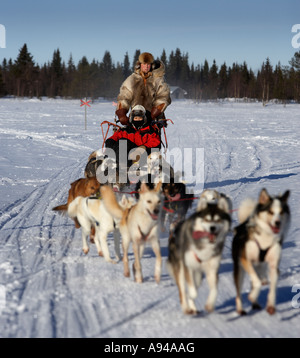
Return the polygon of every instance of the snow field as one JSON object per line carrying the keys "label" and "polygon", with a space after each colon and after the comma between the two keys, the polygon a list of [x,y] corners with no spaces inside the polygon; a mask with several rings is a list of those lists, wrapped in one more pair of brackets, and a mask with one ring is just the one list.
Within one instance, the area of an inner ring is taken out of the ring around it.
{"label": "snow field", "polygon": [[[244,198],[256,197],[264,186],[273,196],[291,189],[289,202],[292,215],[291,228],[283,246],[277,294],[277,313],[270,317],[265,310],[253,312],[247,302],[248,282],[244,286],[243,297],[248,316],[240,318],[235,312],[235,293],[232,276],[231,244],[232,233],[227,237],[220,269],[218,295],[215,312],[208,314],[203,311],[208,289],[204,278],[196,303],[201,313],[197,318],[182,315],[176,286],[166,271],[165,262],[167,255],[167,233],[161,233],[161,247],[163,258],[162,281],[158,286],[153,279],[154,255],[150,247],[145,250],[142,265],[145,282],[141,285],[123,277],[123,264],[112,265],[99,258],[93,244],[87,257],[82,253],[81,232],[75,229],[72,221],[53,212],[53,207],[66,201],[70,183],[81,177],[89,154],[102,146],[100,123],[105,120],[113,121],[115,108],[108,102],[95,102],[88,110],[88,127],[84,131],[84,110],[76,100],[0,99],[0,286],[5,294],[5,301],[0,308],[0,337],[82,337],[133,338],[146,337],[150,338],[247,337],[299,337],[300,327],[299,318],[300,308],[293,308],[291,303],[296,294],[291,288],[300,283],[299,202],[300,198],[299,179],[299,113],[300,105],[290,104],[286,106],[271,104],[265,107],[258,103],[240,103],[230,102],[196,104],[190,101],[173,102],[165,114],[175,122],[167,127],[169,148],[204,148],[204,163],[193,163],[193,167],[200,166],[204,168],[204,187],[216,189],[230,196],[235,210]],[[268,287],[263,287],[259,300],[264,308]],[[110,235],[108,243],[113,254],[113,241]],[[233,227],[238,223],[233,212]],[[133,253],[129,256],[132,264]]]}

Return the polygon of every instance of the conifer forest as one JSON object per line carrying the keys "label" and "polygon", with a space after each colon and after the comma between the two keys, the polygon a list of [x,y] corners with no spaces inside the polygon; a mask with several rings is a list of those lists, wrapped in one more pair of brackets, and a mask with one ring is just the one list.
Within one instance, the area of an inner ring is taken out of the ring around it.
{"label": "conifer forest", "polygon": [[[135,64],[141,51],[137,49],[130,62],[128,52],[124,56],[123,62],[114,62],[109,51],[105,51],[101,61],[95,59],[89,62],[85,55],[75,65],[71,54],[67,63],[62,60],[59,48],[55,50],[52,58],[49,62],[42,65],[36,63],[26,44],[23,44],[16,59],[8,59],[4,58],[0,64],[0,97],[6,96],[27,97],[44,97],[83,98],[85,97],[95,99],[100,97],[106,99],[116,99],[122,82],[133,72]],[[300,102],[300,51],[295,53],[288,65],[284,66],[279,63],[273,64],[268,57],[255,72],[245,62],[229,64],[225,63],[219,64],[214,60],[211,64],[204,57],[201,64],[190,64],[188,53],[184,53],[178,48],[167,55],[165,49],[157,60],[161,60],[165,66],[165,79],[170,86],[178,86],[186,91],[186,98],[197,101],[214,100],[225,98],[255,99],[264,102],[274,99],[284,103],[288,101]]]}

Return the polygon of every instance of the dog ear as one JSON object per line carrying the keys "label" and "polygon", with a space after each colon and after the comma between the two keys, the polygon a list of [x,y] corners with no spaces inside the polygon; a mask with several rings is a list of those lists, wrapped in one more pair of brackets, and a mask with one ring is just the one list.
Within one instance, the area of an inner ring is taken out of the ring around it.
{"label": "dog ear", "polygon": [[218,200],[218,206],[219,208],[227,213],[231,212],[230,211],[230,209],[228,201],[224,196],[220,196],[222,197]]}
{"label": "dog ear", "polygon": [[141,194],[149,191],[149,189],[146,183],[144,182],[141,183],[140,192]]}
{"label": "dog ear", "polygon": [[198,202],[197,208],[197,212],[204,210],[207,206],[207,202],[206,198],[202,197],[201,199],[201,196]]}
{"label": "dog ear", "polygon": [[288,197],[289,199],[290,191],[288,190],[281,196],[281,200],[283,203],[287,203]]}
{"label": "dog ear", "polygon": [[266,189],[264,188],[263,188],[260,193],[259,200],[259,204],[266,205],[271,199],[271,198]]}

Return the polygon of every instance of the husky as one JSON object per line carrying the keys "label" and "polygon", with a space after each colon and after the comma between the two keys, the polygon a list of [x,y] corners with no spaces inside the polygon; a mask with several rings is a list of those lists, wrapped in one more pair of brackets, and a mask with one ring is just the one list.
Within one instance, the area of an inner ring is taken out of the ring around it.
{"label": "husky", "polygon": [[187,214],[188,210],[192,207],[194,196],[195,195],[187,193],[187,189],[185,183],[179,180],[171,179],[169,183],[162,183],[162,192],[164,196],[164,205],[162,214],[161,218],[162,224],[162,228],[165,229],[168,220],[170,224],[169,229],[171,232],[176,226],[180,222],[184,220]]}
{"label": "husky", "polygon": [[147,173],[152,175],[155,179],[159,179],[163,182],[168,181],[168,178],[174,179],[175,175],[174,170],[171,166],[163,157],[159,151],[154,150],[148,155],[147,160]]}
{"label": "husky", "polygon": [[150,242],[156,256],[155,271],[154,276],[157,283],[160,281],[162,261],[158,233],[158,221],[161,204],[160,191],[161,183],[157,184],[154,190],[150,190],[145,183],[141,183],[138,202],[130,208],[124,209],[117,202],[114,191],[108,186],[102,186],[101,195],[108,212],[116,219],[120,221],[119,227],[122,238],[124,272],[124,276],[129,278],[130,274],[128,259],[128,248],[132,241],[135,260],[133,266],[134,277],[136,282],[142,283],[143,279],[141,265],[141,259],[143,255],[144,248],[146,243]]}
{"label": "husky", "polygon": [[174,279],[178,287],[180,301],[182,309],[185,314],[197,314],[197,310],[194,302],[197,296],[197,290],[201,283],[203,273],[205,273],[210,290],[206,303],[205,308],[209,313],[214,310],[217,293],[218,272],[225,240],[231,225],[231,220],[228,203],[226,199],[222,197],[215,203],[209,203],[206,198],[200,197],[196,212],[187,219],[178,224],[170,237],[169,244],[169,255],[167,261],[167,267],[170,274]]}
{"label": "husky", "polygon": [[268,293],[266,310],[271,315],[275,313],[276,290],[278,275],[278,269],[283,241],[288,229],[290,220],[290,213],[287,201],[290,193],[288,190],[281,196],[271,197],[266,189],[262,189],[259,196],[258,202],[251,199],[246,199],[241,205],[238,212],[238,217],[241,224],[235,228],[235,233],[232,244],[232,255],[234,266],[234,282],[236,289],[236,310],[241,315],[246,314],[242,305],[241,294],[243,278],[245,271],[249,275],[251,283],[251,290],[248,296],[254,310],[261,308],[257,301],[261,287],[264,282],[263,278],[266,276],[266,267],[268,271],[270,283],[269,293]]}
{"label": "husky", "polygon": [[[79,196],[68,205],[68,213],[69,217],[78,221],[82,230],[83,252],[88,255],[89,249],[87,242],[87,238],[90,233],[92,227],[96,227],[94,241],[98,251],[99,256],[103,256],[107,262],[115,263],[117,262],[110,257],[107,241],[107,237],[110,232],[114,233],[115,254],[118,262],[121,256],[120,253],[120,239],[117,230],[119,224],[119,220],[113,218],[107,211],[101,200],[93,197],[88,198]],[[120,207],[124,209],[129,208],[134,204],[133,198],[127,199],[124,194],[119,203]]]}
{"label": "husky", "polygon": [[[202,192],[201,197],[202,198],[206,198],[207,202],[210,203],[217,203],[220,198],[222,197],[226,199],[229,206],[230,213],[232,210],[232,202],[230,198],[226,195],[223,193],[218,192],[217,190],[211,189],[206,189]],[[200,200],[198,203],[199,206],[200,202]]]}

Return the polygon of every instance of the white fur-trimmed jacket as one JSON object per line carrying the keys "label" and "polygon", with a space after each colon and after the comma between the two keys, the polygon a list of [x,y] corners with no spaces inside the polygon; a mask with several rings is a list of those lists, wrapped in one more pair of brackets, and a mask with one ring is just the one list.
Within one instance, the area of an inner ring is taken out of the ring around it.
{"label": "white fur-trimmed jacket", "polygon": [[142,105],[149,113],[153,107],[160,106],[162,112],[164,112],[167,106],[171,104],[170,91],[169,87],[165,81],[164,77],[165,71],[165,65],[160,61],[155,61],[152,67],[152,71],[145,75],[140,71],[140,62],[137,62],[135,66],[135,71],[121,84],[120,92],[117,99],[118,101],[118,108],[125,108],[127,111],[137,105]]}

